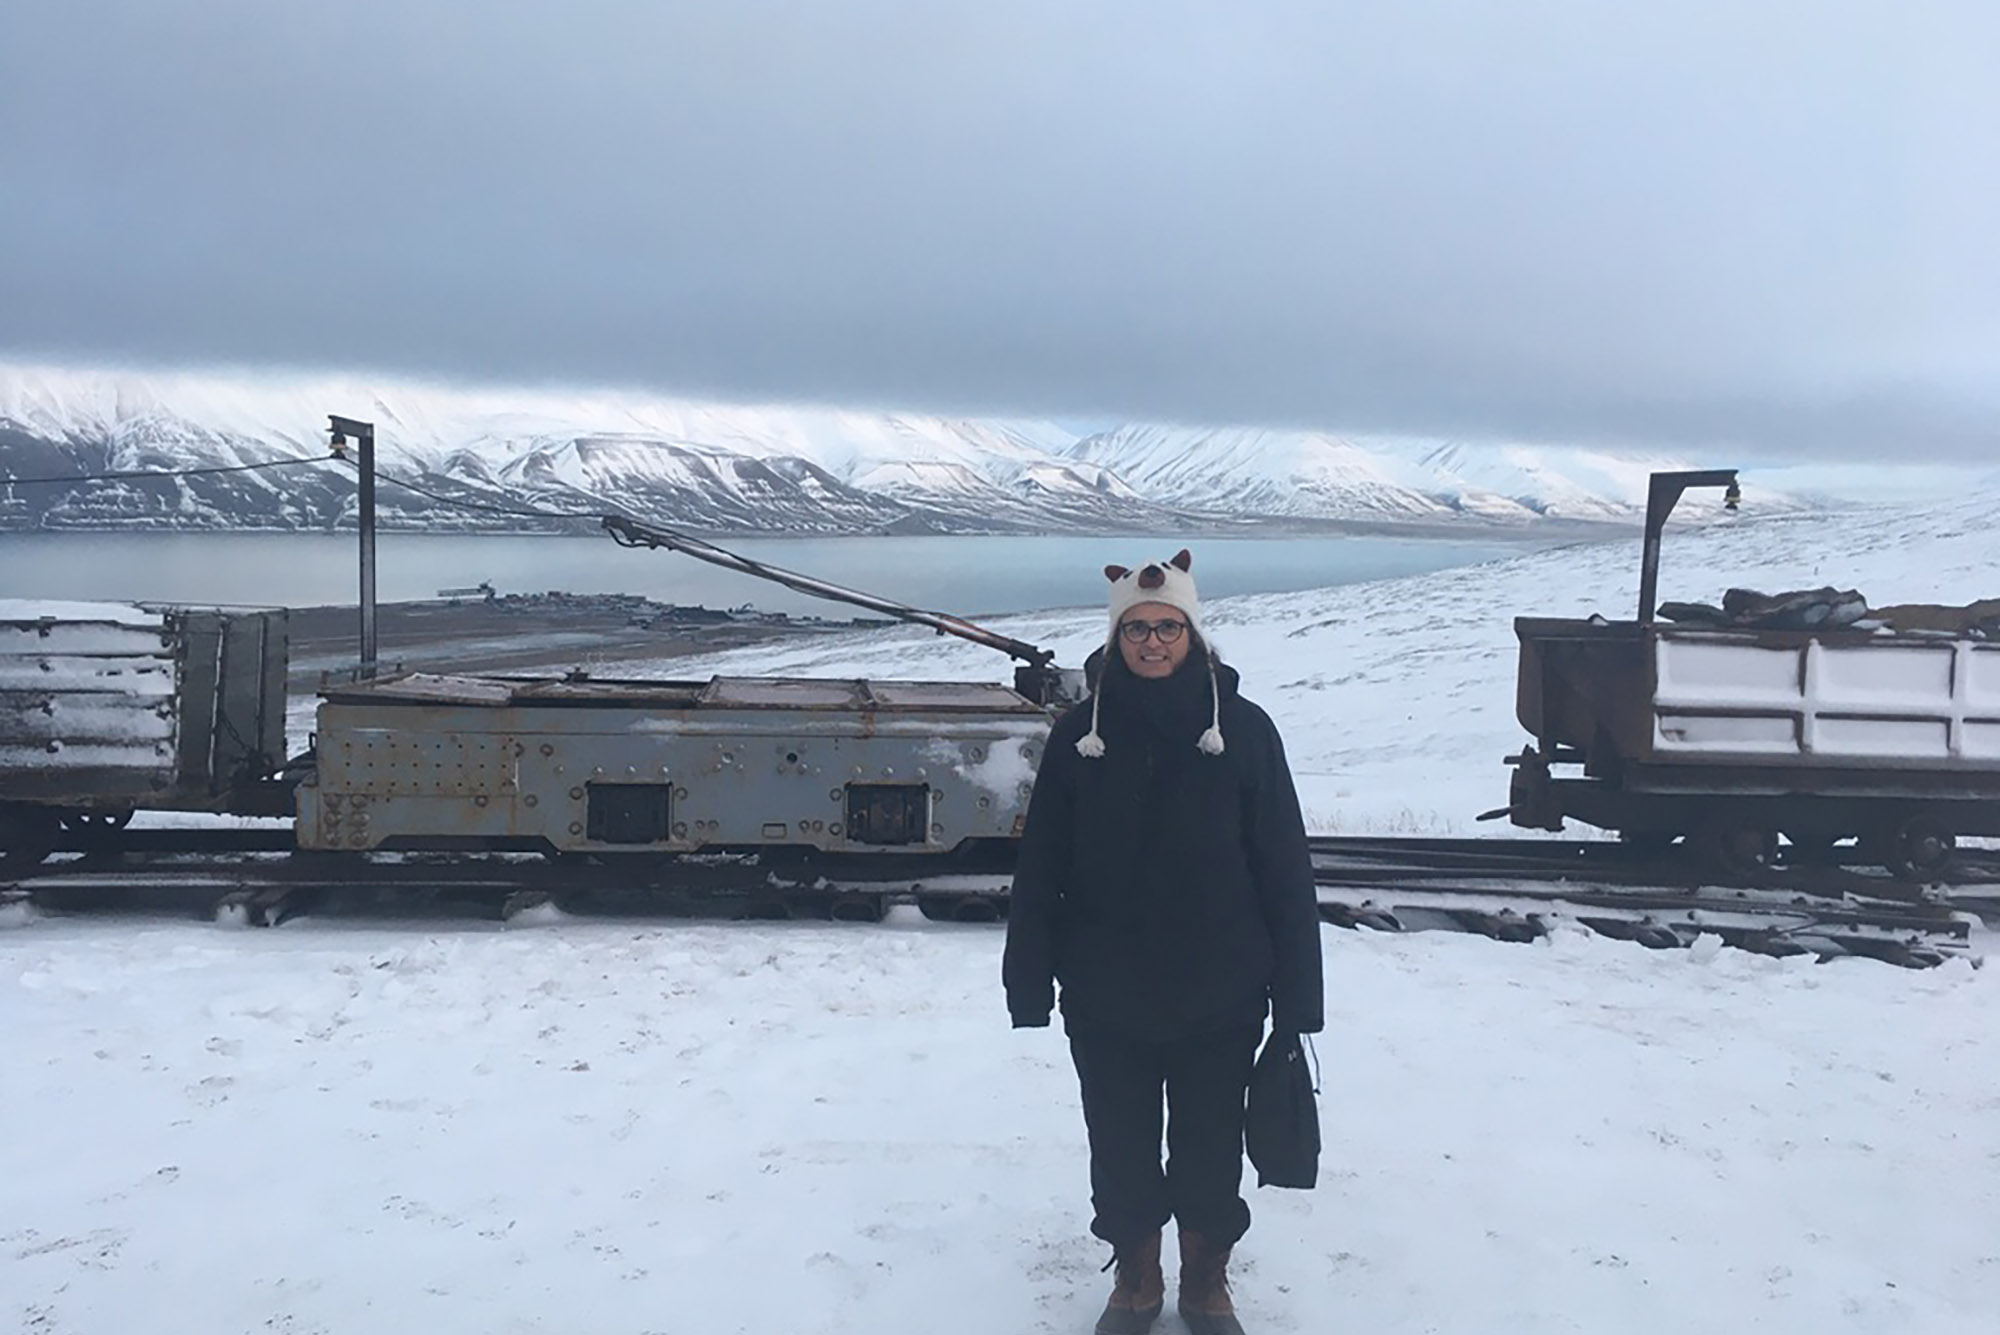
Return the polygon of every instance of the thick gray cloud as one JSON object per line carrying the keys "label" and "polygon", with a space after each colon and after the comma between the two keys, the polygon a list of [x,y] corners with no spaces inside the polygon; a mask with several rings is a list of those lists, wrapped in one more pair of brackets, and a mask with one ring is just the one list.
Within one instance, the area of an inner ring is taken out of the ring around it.
{"label": "thick gray cloud", "polygon": [[1375,3],[656,0],[351,0],[314,6],[254,0],[15,0],[0,9],[0,353],[48,358],[371,368],[492,380],[619,383],[701,394],[992,411],[1319,425],[1360,430],[1745,444],[1771,450],[1977,455],[2000,439],[2000,5],[1819,0],[1537,0]]}

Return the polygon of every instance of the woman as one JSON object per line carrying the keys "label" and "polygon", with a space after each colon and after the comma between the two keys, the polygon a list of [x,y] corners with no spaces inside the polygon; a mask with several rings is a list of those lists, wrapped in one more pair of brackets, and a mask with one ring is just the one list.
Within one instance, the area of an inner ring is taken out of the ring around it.
{"label": "woman", "polygon": [[[1177,1221],[1181,1259],[1177,1307],[1194,1335],[1240,1335],[1225,1277],[1229,1253],[1250,1223],[1240,1192],[1245,1094],[1267,1013],[1276,1031],[1318,1032],[1323,1007],[1316,898],[1301,815],[1279,736],[1267,714],[1237,693],[1238,674],[1217,660],[1201,632],[1190,554],[1184,549],[1168,562],[1104,570],[1111,583],[1108,644],[1099,653],[1092,697],[1064,714],[1052,731],[1032,794],[1011,899],[1003,975],[1014,1027],[1047,1026],[1061,982],[1061,1011],[1080,1085],[1090,1152],[1094,1234],[1113,1246],[1118,1275],[1098,1335],[1130,1335],[1148,1330],[1165,1304],[1160,1237],[1168,1219]],[[1161,1163],[1163,1089],[1169,1161]]]}

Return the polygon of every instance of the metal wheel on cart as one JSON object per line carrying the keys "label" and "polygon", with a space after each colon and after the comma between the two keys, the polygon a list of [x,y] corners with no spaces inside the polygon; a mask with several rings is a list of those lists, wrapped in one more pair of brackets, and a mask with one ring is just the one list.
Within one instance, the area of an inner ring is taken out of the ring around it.
{"label": "metal wheel on cart", "polygon": [[1713,869],[1732,878],[1754,880],[1765,878],[1774,866],[1778,847],[1778,832],[1774,829],[1743,818],[1720,816],[1713,819],[1700,830],[1694,842],[1704,862]]}
{"label": "metal wheel on cart", "polygon": [[1906,819],[1880,842],[1883,863],[1893,876],[1916,884],[1937,881],[1949,868],[1956,850],[1955,833],[1936,817],[1919,815]]}

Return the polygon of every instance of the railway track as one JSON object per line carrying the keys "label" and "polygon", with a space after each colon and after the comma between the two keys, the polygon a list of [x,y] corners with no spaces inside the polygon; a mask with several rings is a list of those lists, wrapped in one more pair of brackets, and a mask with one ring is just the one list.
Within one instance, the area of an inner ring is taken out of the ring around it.
{"label": "railway track", "polygon": [[[50,913],[159,912],[207,915],[267,926],[298,915],[510,917],[542,903],[579,913],[878,920],[895,904],[914,904],[929,918],[978,922],[1004,918],[1010,870],[1001,851],[968,858],[885,856],[849,859],[757,854],[607,859],[529,854],[319,854],[296,851],[289,829],[167,829],[83,831],[51,862],[0,890],[0,896]],[[1981,915],[2000,921],[2000,853],[1965,853],[1950,880],[1923,888],[1840,864],[1777,865],[1755,883],[1720,883],[1687,858],[1609,841],[1323,837],[1311,841],[1322,918],[1341,927],[1395,931],[1442,929],[1475,932],[1504,941],[1531,941],[1570,924],[1656,948],[1687,946],[1704,933],[1765,954],[1862,955],[1912,967],[1974,956],[1973,928]]]}
{"label": "railway track", "polygon": [[1778,864],[1755,881],[1717,879],[1681,850],[1650,851],[1611,841],[1327,839],[1313,841],[1322,917],[1341,925],[1397,930],[1439,927],[1478,932],[1503,940],[1533,940],[1567,923],[1655,948],[1687,946],[1706,933],[1734,946],[1767,954],[1862,955],[1910,967],[1973,957],[1972,930],[1981,916],[2000,921],[2000,857],[1967,855],[1949,881],[1924,888],[1837,863]]}

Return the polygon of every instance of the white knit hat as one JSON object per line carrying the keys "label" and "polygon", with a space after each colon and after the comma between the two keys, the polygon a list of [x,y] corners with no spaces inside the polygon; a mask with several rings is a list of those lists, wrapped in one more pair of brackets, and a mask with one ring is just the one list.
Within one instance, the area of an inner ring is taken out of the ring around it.
{"label": "white knit hat", "polygon": [[[1201,630],[1198,597],[1191,571],[1191,553],[1184,548],[1168,561],[1148,563],[1135,570],[1108,564],[1103,571],[1111,583],[1105,669],[1100,671],[1093,695],[1091,730],[1075,744],[1078,753],[1087,758],[1100,758],[1106,750],[1098,729],[1099,709],[1111,655],[1119,653],[1118,639],[1123,618],[1134,607],[1148,602],[1174,607],[1185,615],[1192,633],[1207,641]],[[1209,755],[1222,754],[1225,745],[1219,724],[1219,686],[1216,681],[1213,656],[1209,653],[1206,665],[1211,684],[1211,726],[1197,739],[1200,750]]]}

